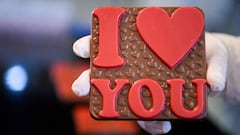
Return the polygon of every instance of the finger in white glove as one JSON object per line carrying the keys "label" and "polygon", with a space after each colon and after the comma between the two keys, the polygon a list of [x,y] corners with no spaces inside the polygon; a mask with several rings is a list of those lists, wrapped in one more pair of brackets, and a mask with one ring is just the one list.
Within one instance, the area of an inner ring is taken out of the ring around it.
{"label": "finger in white glove", "polygon": [[223,91],[224,90],[227,76],[228,62],[228,55],[227,50],[223,43],[224,42],[222,42],[209,33],[206,33],[206,57],[208,66],[207,71],[207,81],[210,86],[211,90],[210,94],[217,94]]}
{"label": "finger in white glove", "polygon": [[83,37],[74,42],[73,47],[73,51],[76,55],[81,57],[84,58],[89,58],[90,54],[90,40],[91,36],[89,35],[84,37]]}
{"label": "finger in white glove", "polygon": [[160,134],[164,134],[168,133],[171,129],[171,123],[168,121],[137,121],[138,125],[143,129],[149,133],[153,135]]}
{"label": "finger in white glove", "polygon": [[82,73],[73,83],[72,85],[72,89],[75,94],[79,96],[84,96],[88,95],[88,94],[90,90],[90,69],[86,70],[83,72]]}

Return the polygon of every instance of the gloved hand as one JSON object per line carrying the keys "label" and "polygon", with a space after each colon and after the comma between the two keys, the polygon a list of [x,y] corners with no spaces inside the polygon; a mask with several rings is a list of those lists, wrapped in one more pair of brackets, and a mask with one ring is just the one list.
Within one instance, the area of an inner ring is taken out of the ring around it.
{"label": "gloved hand", "polygon": [[[240,94],[235,95],[233,94],[240,93],[240,88],[234,85],[238,84],[231,81],[233,80],[237,81],[237,66],[234,65],[237,63],[237,58],[235,58],[235,55],[239,55],[238,59],[240,60],[240,54],[236,52],[238,52],[236,45],[231,45],[227,46],[228,44],[232,44],[232,37],[227,35],[222,35],[206,33],[206,55],[208,67],[207,72],[207,81],[210,86],[211,90],[211,94],[215,95],[222,92],[225,87],[226,79],[229,85],[230,82],[232,84],[227,86],[231,90],[227,90],[223,93],[229,98],[232,99],[236,99],[240,100]],[[171,130],[171,125],[169,121],[138,121],[139,126],[148,132],[152,134],[165,134]],[[90,80],[89,76],[90,70],[86,70],[76,79],[72,85],[72,88],[75,93],[80,96],[84,96],[88,94],[90,89]],[[73,50],[75,54],[83,58],[89,58],[90,46],[89,48],[90,42],[90,36],[86,36],[76,41],[73,46]],[[229,50],[235,51],[234,54],[229,54]],[[230,72],[230,70],[236,72],[236,73]],[[227,70],[228,72],[228,78],[227,75]],[[240,66],[239,63],[238,67]]]}
{"label": "gloved hand", "polygon": [[[219,92],[224,91],[220,94],[224,97],[224,99],[235,103],[239,103],[240,101],[240,84],[239,86],[240,78],[240,52],[239,54],[240,48],[240,37],[238,37],[231,35],[220,33],[207,33],[206,36],[206,44],[207,50],[206,48],[207,54],[206,52],[208,64],[207,79],[207,80],[210,85],[212,90],[219,91]],[[219,60],[219,65],[213,66],[212,67],[211,63],[216,63],[213,61],[216,61]],[[214,70],[218,70],[223,72],[214,72]],[[224,87],[224,83],[226,80],[226,87]],[[219,57],[219,58],[215,60],[214,56],[215,57]],[[215,82],[217,79],[219,83]],[[221,81],[222,85],[219,85]],[[208,58],[212,58],[212,60],[210,59]],[[214,55],[217,54],[219,55]]]}

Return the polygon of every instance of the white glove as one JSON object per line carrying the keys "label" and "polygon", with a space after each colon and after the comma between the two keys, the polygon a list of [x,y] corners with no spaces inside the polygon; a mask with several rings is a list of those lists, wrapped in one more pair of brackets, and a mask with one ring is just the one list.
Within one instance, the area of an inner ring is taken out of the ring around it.
{"label": "white glove", "polygon": [[[228,69],[228,67],[229,61],[232,62],[229,68],[230,69],[234,71],[232,67],[235,67],[233,61],[235,61],[236,60],[228,60],[229,51],[228,50],[224,42],[220,41],[222,40],[217,38],[221,38],[225,36],[223,35],[218,35],[212,34],[206,33],[206,56],[208,65],[207,76],[207,81],[210,86],[213,95],[222,92],[225,87],[225,85],[227,77],[227,70],[229,74],[230,76],[230,72],[226,69]],[[164,134],[170,131],[171,130],[171,126],[170,122],[166,121],[138,121],[139,126],[148,132],[152,134]],[[79,96],[84,96],[88,94],[90,89],[90,82],[89,76],[90,70],[86,70],[76,79],[72,85],[72,88],[75,93]],[[74,53],[79,56],[84,58],[88,58],[89,57],[90,47],[89,48],[90,42],[90,36],[86,36],[86,37],[81,38],[74,43],[73,48]],[[227,97],[232,98],[240,99],[240,93],[237,97],[232,97],[235,95],[230,93],[234,93],[238,92],[239,93],[239,89],[235,89],[233,90],[227,90],[224,93]],[[237,88],[237,86],[232,85],[231,88]],[[234,53],[239,55],[238,59],[240,59],[240,55],[238,53]],[[229,80],[233,79],[228,77],[228,81]],[[232,73],[233,76],[234,74],[237,78],[237,75]],[[232,58],[232,54],[231,53],[230,58]],[[232,84],[238,84],[232,82]],[[237,50],[234,51],[237,52]]]}
{"label": "white glove", "polygon": [[[207,76],[208,78],[207,80],[213,90],[215,88],[213,87],[222,86],[219,88],[223,89],[225,80],[227,85],[226,84],[225,90],[221,93],[225,100],[231,101],[232,102],[239,103],[240,101],[240,83],[239,85],[240,79],[240,37],[238,37],[231,35],[219,33],[208,33],[210,34],[206,34],[207,50],[207,56],[208,64],[209,64]],[[208,58],[209,57],[217,57],[217,52],[219,56],[219,60],[220,62],[222,60],[226,62],[223,62],[217,67],[209,65],[213,62]],[[222,76],[221,73],[217,73],[222,77],[218,77],[218,75],[217,74],[213,75],[214,71],[210,71],[213,70],[222,70]],[[222,82],[222,85],[214,82],[214,79],[215,81],[219,78],[219,82]],[[211,46],[213,48],[210,48],[210,45],[214,45],[215,44],[219,44],[214,46],[216,46],[217,47]],[[220,50],[225,50],[224,53]],[[214,86],[214,83],[218,85]],[[223,76],[223,71],[225,75]],[[213,77],[217,77],[215,79]],[[213,55],[215,56],[210,56]]]}

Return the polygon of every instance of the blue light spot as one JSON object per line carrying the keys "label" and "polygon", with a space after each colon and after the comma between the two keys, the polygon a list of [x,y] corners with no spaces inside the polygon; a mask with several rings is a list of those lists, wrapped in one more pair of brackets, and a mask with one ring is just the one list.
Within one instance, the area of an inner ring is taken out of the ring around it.
{"label": "blue light spot", "polygon": [[11,67],[6,71],[4,78],[5,84],[9,89],[10,90],[17,92],[19,91],[23,91],[25,88],[27,84],[28,80],[28,76],[26,71],[23,66],[19,65],[15,65]]}

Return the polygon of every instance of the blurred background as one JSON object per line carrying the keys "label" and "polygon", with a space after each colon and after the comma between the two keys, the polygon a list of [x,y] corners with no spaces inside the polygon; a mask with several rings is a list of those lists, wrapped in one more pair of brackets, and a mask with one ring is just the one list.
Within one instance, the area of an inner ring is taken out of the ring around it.
{"label": "blurred background", "polygon": [[[240,0],[203,0],[199,1],[191,0],[101,0],[54,0],[50,1],[44,0],[1,0],[0,3],[0,102],[0,134],[6,135],[21,134],[27,135],[46,134],[66,135],[89,134],[148,134],[139,128],[136,123],[127,121],[123,122],[110,121],[104,122],[95,121],[91,119],[88,113],[87,103],[88,97],[78,97],[73,94],[71,90],[71,85],[74,79],[76,79],[82,71],[88,68],[88,59],[82,59],[74,55],[72,51],[72,45],[74,41],[81,37],[90,33],[90,29],[91,11],[96,7],[109,5],[122,6],[197,6],[203,9],[205,13],[206,23],[206,31],[213,32],[221,32],[236,35],[240,34]],[[209,113],[206,119],[198,121],[174,121],[172,131],[168,134],[191,134],[198,133],[215,135],[220,135],[231,134],[235,135],[239,134],[238,124],[240,120],[240,116],[236,117],[240,112],[240,105],[233,105],[229,106],[220,97],[209,98]]]}

